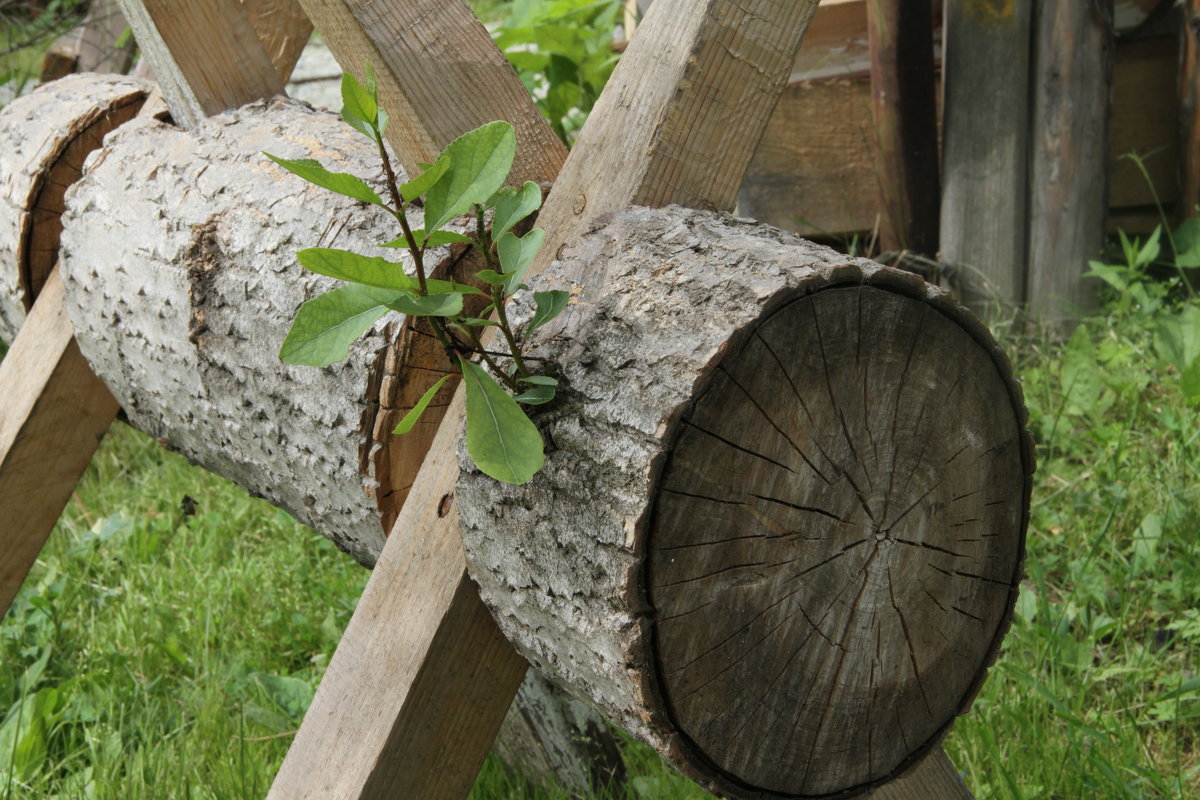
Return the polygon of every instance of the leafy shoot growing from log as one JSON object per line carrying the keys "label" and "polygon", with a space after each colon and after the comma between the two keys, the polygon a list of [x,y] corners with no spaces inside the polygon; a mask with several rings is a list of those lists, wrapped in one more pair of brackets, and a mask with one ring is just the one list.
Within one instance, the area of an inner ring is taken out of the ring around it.
{"label": "leafy shoot growing from log", "polygon": [[[514,160],[516,143],[512,126],[504,121],[491,122],[456,139],[417,177],[399,184],[383,141],[388,116],[378,105],[374,74],[368,65],[365,83],[346,73],[342,81],[343,120],[376,143],[385,172],[388,198],[383,200],[365,181],[351,174],[330,172],[313,159],[286,159],[267,154],[274,162],[317,186],[380,207],[398,222],[402,236],[381,246],[409,249],[416,275],[407,275],[403,264],[334,248],[309,248],[296,254],[302,267],[348,283],[314,298],[301,305],[279,353],[285,363],[323,367],[347,358],[351,344],[390,310],[427,319],[454,371],[434,383],[395,428],[397,435],[409,432],[448,378],[460,374],[466,385],[467,449],[473,461],[485,474],[505,482],[523,484],[541,469],[544,459],[542,437],[521,406],[543,404],[555,397],[556,379],[532,373],[522,350],[532,332],[559,314],[567,305],[567,291],[534,292],[535,314],[519,334],[510,324],[504,305],[514,293],[529,288],[521,282],[543,243],[544,231],[536,228],[519,237],[513,228],[541,207],[542,195],[539,185],[527,181],[520,189],[504,186]],[[428,277],[424,258],[429,249],[453,243],[467,243],[481,253],[485,267],[475,274],[481,288]],[[445,229],[450,222],[469,213],[474,222],[474,235]],[[495,327],[504,349],[497,353],[485,346],[483,330]],[[413,231],[406,214],[414,204],[423,207],[424,227]],[[482,295],[487,304],[475,314],[464,310],[464,298]],[[497,363],[496,356],[511,359],[505,369]]]}

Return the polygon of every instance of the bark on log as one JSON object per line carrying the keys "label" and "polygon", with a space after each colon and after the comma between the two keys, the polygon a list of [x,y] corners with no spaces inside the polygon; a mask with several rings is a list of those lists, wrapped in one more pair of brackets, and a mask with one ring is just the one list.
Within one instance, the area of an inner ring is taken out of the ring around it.
{"label": "bark on log", "polygon": [[64,191],[79,177],[86,156],[100,145],[105,134],[137,114],[152,86],[140,80],[114,75],[75,75],[44,85],[0,110],[0,338],[11,343],[57,259]]}
{"label": "bark on log", "polygon": [[[321,370],[283,365],[275,355],[299,303],[336,282],[300,270],[294,252],[306,246],[337,246],[375,255],[378,243],[396,236],[384,215],[363,205],[315,188],[275,167],[260,151],[287,157],[316,157],[332,169],[373,177],[378,190],[382,171],[372,145],[333,116],[281,98],[210,119],[189,132],[150,118],[129,123],[110,139],[72,194],[63,249],[69,308],[81,349],[124,407],[131,424],[198,463],[278,505],[325,534],[367,566],[373,564],[404,496],[402,480],[411,480],[436,429],[440,409],[430,408],[415,434],[393,438],[391,428],[443,369],[440,349],[420,330],[409,329],[400,314],[385,318],[354,347],[348,362]],[[583,792],[593,780],[607,778],[587,768],[597,754],[606,754],[608,774],[619,773],[615,743],[599,715],[546,691],[531,671],[498,744],[500,754]],[[445,250],[435,273],[456,268],[459,250]],[[387,257],[400,260],[405,253],[391,249]]]}
{"label": "bark on log", "polygon": [[1021,396],[1003,355],[980,322],[917,277],[844,256],[746,220],[672,207],[665,210],[632,209],[608,218],[536,282],[573,291],[569,311],[537,333],[534,356],[547,358],[564,385],[558,400],[536,416],[548,443],[546,469],[525,487],[498,484],[465,465],[457,497],[471,573],[505,633],[531,662],[648,742],[703,784],[731,797],[831,796],[868,789],[896,777],[932,748],[976,694],[1009,621],[1020,575],[1033,457]]}

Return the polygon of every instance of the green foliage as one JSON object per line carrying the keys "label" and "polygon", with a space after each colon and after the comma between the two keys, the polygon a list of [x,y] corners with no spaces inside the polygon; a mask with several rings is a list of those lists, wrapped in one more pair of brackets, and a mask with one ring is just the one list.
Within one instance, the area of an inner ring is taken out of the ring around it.
{"label": "green foliage", "polygon": [[[431,165],[410,181],[398,184],[381,139],[387,115],[378,106],[375,77],[369,69],[365,82],[346,74],[342,82],[343,120],[377,144],[387,178],[391,207],[357,176],[330,172],[314,160],[268,158],[314,185],[381,207],[399,223],[402,235],[381,246],[409,250],[415,275],[407,274],[405,264],[333,248],[309,248],[296,254],[301,265],[313,272],[351,283],[309,300],[300,308],[279,353],[286,363],[324,367],[346,358],[352,344],[390,310],[427,319],[447,356],[449,369],[457,369],[466,381],[467,450],[480,470],[499,480],[522,484],[540,470],[544,460],[542,437],[518,404],[539,405],[554,399],[556,381],[536,382],[527,367],[505,311],[506,301],[519,289],[543,242],[544,232],[536,228],[519,237],[512,230],[541,207],[541,188],[529,181],[519,189],[504,187],[516,153],[515,133],[509,122],[497,121],[468,132],[451,142]],[[427,277],[423,258],[428,248],[463,243],[481,252],[485,265],[475,276],[488,290]],[[570,297],[566,292],[535,293],[536,312],[523,338],[564,310]],[[487,327],[497,327],[509,349],[511,369],[502,371],[482,342],[478,330]],[[443,382],[441,378],[394,429],[397,435],[411,431]],[[411,203],[423,206],[425,228],[412,231],[406,218]],[[475,221],[475,236],[444,227],[469,212]],[[477,294],[491,301],[483,310],[467,307],[466,298]],[[469,359],[477,354],[505,386]],[[489,211],[494,221],[491,230],[484,225]],[[480,316],[495,310],[495,321]]]}
{"label": "green foliage", "polygon": [[558,0],[554,2],[539,0],[514,0],[506,9],[495,28],[494,36],[558,136],[569,145],[582,125],[615,67],[618,56],[612,49],[613,34],[621,9],[621,0]]}

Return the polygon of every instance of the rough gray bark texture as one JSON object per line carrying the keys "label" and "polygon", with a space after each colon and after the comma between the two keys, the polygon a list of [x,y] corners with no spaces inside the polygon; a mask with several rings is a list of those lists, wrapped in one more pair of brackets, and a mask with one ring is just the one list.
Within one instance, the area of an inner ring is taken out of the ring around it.
{"label": "rough gray bark texture", "polygon": [[[134,114],[152,86],[142,81],[123,76],[81,74],[48,83],[0,109],[0,339],[12,341],[56,256],[63,189],[75,178],[86,154],[99,145],[101,137],[120,120]],[[37,261],[39,275],[33,276],[31,261]]]}
{"label": "rough gray bark texture", "polygon": [[329,115],[283,100],[257,104],[207,120],[193,133],[153,120],[136,120],[115,133],[69,195],[61,257],[69,309],[81,350],[118,399],[132,423],[198,463],[278,505],[325,534],[361,562],[370,566],[385,539],[369,475],[361,474],[362,449],[371,443],[369,422],[376,406],[372,373],[400,320],[389,314],[353,347],[348,361],[322,369],[285,365],[276,356],[299,304],[337,284],[300,268],[295,251],[310,246],[335,246],[370,254],[394,233],[383,213],[309,185],[266,159],[262,150],[287,158],[316,157],[332,169],[377,177],[381,169],[369,142]]}
{"label": "rough gray bark texture", "polygon": [[[276,355],[298,305],[337,283],[299,268],[294,253],[309,246],[335,246],[401,261],[407,251],[379,251],[376,245],[397,235],[381,211],[313,187],[269,161],[260,151],[288,158],[315,157],[331,169],[365,176],[381,191],[382,169],[372,145],[333,115],[278,98],[214,117],[189,132],[151,119],[131,122],[110,138],[71,195],[62,255],[69,309],[83,353],[122,404],[131,423],[196,462],[276,504],[323,533],[365,565],[373,564],[382,546],[389,512],[376,495],[376,469],[395,469],[379,454],[414,440],[391,436],[388,421],[404,410],[393,405],[411,343],[396,335],[403,317],[390,314],[353,347],[348,361],[323,369],[285,366]],[[593,711],[545,689],[531,671],[497,748],[535,773],[552,772],[560,783],[584,791],[593,777],[588,768],[596,754],[614,755],[617,747],[604,723]],[[429,263],[451,260],[443,248]],[[418,393],[434,379],[422,372]]]}
{"label": "rough gray bark texture", "polygon": [[751,221],[674,207],[663,210],[631,209],[603,220],[536,281],[539,288],[569,288],[574,296],[566,313],[536,334],[533,356],[545,358],[564,386],[557,400],[535,415],[547,442],[546,469],[523,487],[498,484],[465,464],[458,495],[469,567],[504,633],[533,664],[711,788],[735,797],[829,796],[866,790],[896,776],[933,747],[976,692],[1006,630],[1020,572],[1032,459],[1019,392],[1003,356],[982,325],[917,277],[845,256]]}

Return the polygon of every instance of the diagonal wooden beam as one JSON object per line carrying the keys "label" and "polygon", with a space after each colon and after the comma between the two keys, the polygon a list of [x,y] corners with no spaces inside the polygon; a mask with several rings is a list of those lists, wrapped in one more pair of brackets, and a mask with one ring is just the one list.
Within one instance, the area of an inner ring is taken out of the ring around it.
{"label": "diagonal wooden beam", "polygon": [[6,400],[0,411],[0,517],[6,530],[0,536],[0,616],[6,612],[119,408],[102,382],[92,373],[74,341],[73,329],[63,310],[63,284],[55,268],[0,367],[0,383]]}
{"label": "diagonal wooden beam", "polygon": [[301,0],[303,7],[343,69],[361,78],[369,62],[378,76],[381,103],[391,117],[386,135],[409,175],[419,173],[418,163],[429,162],[452,140],[486,122],[505,119],[514,125],[519,145],[512,180],[553,181],[566,156],[566,150],[536,108],[516,74],[467,3],[462,0]]}
{"label": "diagonal wooden beam", "polygon": [[[458,392],[312,704],[268,797],[277,799],[410,797],[434,800],[465,797],[514,693],[525,663],[507,646],[482,646],[497,635],[467,576],[453,499],[458,474],[456,451],[463,420],[463,393]],[[538,269],[546,267],[556,250],[598,215],[634,202],[732,208],[743,172],[790,71],[801,37],[816,6],[816,0],[793,3],[659,0],[641,26],[565,164],[540,218],[548,237]],[[470,106],[477,94],[468,86],[456,101]],[[478,675],[495,675],[489,690],[480,694]],[[341,35],[316,21],[327,40]],[[428,80],[420,70],[400,80]],[[383,105],[396,118],[385,90]]]}
{"label": "diagonal wooden beam", "polygon": [[281,76],[251,22],[248,8],[237,0],[203,0],[182,3],[171,0],[118,0],[141,49],[162,89],[175,122],[184,127],[193,127],[206,117],[282,91],[287,78]]}

